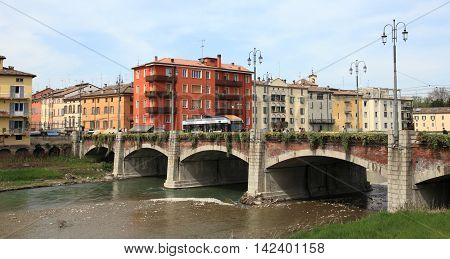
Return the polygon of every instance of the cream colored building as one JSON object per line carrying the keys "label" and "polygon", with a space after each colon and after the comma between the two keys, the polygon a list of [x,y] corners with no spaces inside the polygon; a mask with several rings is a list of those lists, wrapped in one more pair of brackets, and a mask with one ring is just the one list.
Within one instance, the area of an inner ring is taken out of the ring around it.
{"label": "cream colored building", "polygon": [[13,66],[3,67],[5,58],[4,56],[0,56],[0,149],[5,146],[26,145],[30,145],[29,131],[31,105],[32,87],[32,80],[35,76],[35,75],[15,70]]}
{"label": "cream colored building", "polygon": [[[393,90],[386,88],[364,88],[359,90],[362,97],[362,104],[361,108],[362,122],[362,131],[387,131],[393,129],[394,120],[393,116],[394,108]],[[411,106],[412,98],[403,98],[399,96],[398,103],[398,115],[399,130],[406,129],[407,125],[411,118]]]}
{"label": "cream colored building", "polygon": [[415,131],[441,132],[445,129],[448,131],[450,128],[450,107],[434,107],[432,108],[415,108],[413,112]]}
{"label": "cream colored building", "polygon": [[257,104],[256,121],[256,125],[257,129],[276,130],[281,130],[282,128],[291,131],[300,131],[308,128],[307,111],[306,99],[308,95],[308,91],[306,86],[297,83],[289,84],[284,80],[278,78],[273,80],[258,81],[256,85]]}

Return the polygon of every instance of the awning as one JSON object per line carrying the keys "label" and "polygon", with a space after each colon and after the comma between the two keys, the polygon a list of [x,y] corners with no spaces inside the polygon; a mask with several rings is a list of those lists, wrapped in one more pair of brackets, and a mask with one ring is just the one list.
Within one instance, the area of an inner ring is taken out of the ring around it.
{"label": "awning", "polygon": [[154,128],[154,126],[148,125],[143,125],[139,126],[135,126],[130,129],[129,132],[134,133],[145,133],[152,132]]}

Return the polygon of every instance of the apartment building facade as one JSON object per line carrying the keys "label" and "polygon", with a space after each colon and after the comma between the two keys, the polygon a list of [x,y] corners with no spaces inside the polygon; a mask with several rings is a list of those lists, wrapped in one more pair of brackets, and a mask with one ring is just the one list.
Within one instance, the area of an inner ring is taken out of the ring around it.
{"label": "apartment building facade", "polygon": [[308,117],[309,125],[307,129],[309,131],[332,131],[334,126],[335,121],[333,117],[333,111],[332,98],[333,92],[325,87],[313,86],[308,87],[308,97],[307,101],[308,105]]}
{"label": "apartment building facade", "polygon": [[263,81],[258,81],[256,85],[257,104],[256,121],[256,128],[272,131],[288,130],[291,131],[301,131],[308,127],[307,114],[308,107],[306,103],[306,99],[308,90],[304,85],[293,83],[294,84],[289,84],[283,79],[278,78],[273,80],[268,79]]}
{"label": "apartment building facade", "polygon": [[252,125],[252,104],[251,95],[252,86],[251,71],[239,65],[222,63],[222,56],[218,54],[216,58],[205,57],[197,61],[180,59],[168,58],[159,59],[155,57],[154,61],[134,68],[134,113],[133,118],[135,126],[145,126],[152,127],[156,130],[172,130],[172,88],[173,92],[174,130],[182,130],[182,120],[224,115],[234,115],[239,117],[243,120],[245,128],[249,129]]}
{"label": "apartment building facade", "polygon": [[[85,131],[92,130],[102,132],[116,132],[119,130],[127,131],[133,127],[133,95],[134,91],[132,82],[127,84],[115,85],[110,85],[96,91],[83,93],[81,96],[81,105],[82,109],[81,118],[81,125]],[[76,101],[79,98],[75,96],[71,98],[67,98],[67,101],[74,100]]]}
{"label": "apartment building facade", "polygon": [[[363,131],[387,131],[393,129],[394,119],[394,107],[393,90],[386,88],[362,88],[360,92],[362,96],[362,104],[361,108],[362,120],[363,125],[362,126]],[[398,100],[397,111],[399,115],[398,120],[399,130],[405,129],[411,117],[411,106],[412,98],[399,98]]]}
{"label": "apartment building facade", "polygon": [[435,107],[431,108],[415,108],[413,111],[413,117],[414,121],[415,131],[439,132],[443,132],[444,129],[448,131],[450,128],[450,107]]}
{"label": "apartment building facade", "polygon": [[41,105],[43,97],[44,97],[50,94],[50,93],[54,90],[50,88],[46,88],[46,89],[39,91],[32,95],[31,116],[30,130],[32,131],[36,131],[40,130],[44,128],[42,121],[41,123],[42,113],[42,105]]}
{"label": "apartment building facade", "polygon": [[82,108],[80,102],[82,94],[92,92],[97,90],[100,88],[88,83],[82,83],[62,89],[56,89],[41,99],[41,122],[44,130],[56,130],[63,132],[70,133],[71,131],[79,129],[80,125],[80,116]]}
{"label": "apartment building facade", "polygon": [[0,146],[26,145],[30,145],[29,131],[30,125],[30,116],[32,92],[32,79],[37,76],[16,70],[11,66],[3,67],[6,57],[0,55]]}
{"label": "apartment building facade", "polygon": [[[342,130],[351,131],[357,131],[357,119],[358,121],[357,111],[358,103],[357,99],[359,98],[359,113],[361,113],[361,105],[362,101],[361,96],[357,96],[356,91],[340,90],[333,90],[332,103],[332,107],[333,117],[335,121],[333,129],[335,131],[344,131]],[[362,129],[362,123],[361,116],[359,116],[359,128]]]}

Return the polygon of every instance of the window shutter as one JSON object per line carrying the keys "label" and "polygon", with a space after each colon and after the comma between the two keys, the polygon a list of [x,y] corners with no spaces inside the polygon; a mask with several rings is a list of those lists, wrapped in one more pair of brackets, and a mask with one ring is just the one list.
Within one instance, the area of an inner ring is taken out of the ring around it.
{"label": "window shutter", "polygon": [[14,128],[14,121],[11,121],[10,119],[9,124],[9,130],[11,134],[13,132],[11,132]]}
{"label": "window shutter", "polygon": [[28,116],[29,112],[29,103],[24,103],[24,115],[27,116]]}
{"label": "window shutter", "polygon": [[10,88],[10,97],[13,98],[15,94],[15,88],[16,87],[12,86]]}
{"label": "window shutter", "polygon": [[20,86],[19,89],[20,87],[20,98],[24,98],[24,86]]}

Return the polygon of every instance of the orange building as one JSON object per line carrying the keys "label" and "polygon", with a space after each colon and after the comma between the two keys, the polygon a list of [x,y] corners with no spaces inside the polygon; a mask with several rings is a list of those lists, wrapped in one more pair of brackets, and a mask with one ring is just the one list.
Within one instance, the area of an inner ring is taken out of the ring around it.
{"label": "orange building", "polygon": [[241,66],[233,64],[222,64],[221,54],[216,58],[204,58],[197,61],[180,59],[167,58],[159,59],[155,57],[154,61],[134,68],[134,119],[135,125],[140,126],[154,127],[155,130],[171,130],[171,91],[174,84],[174,108],[175,118],[174,122],[175,130],[182,130],[182,120],[221,115],[236,115],[242,119],[246,129],[251,128],[251,107],[252,72]]}
{"label": "orange building", "polygon": [[[105,86],[104,88],[88,93],[83,93],[81,96],[81,104],[82,108],[81,119],[81,124],[85,131],[90,130],[98,130],[102,132],[110,132],[115,131],[120,128],[125,131],[129,129],[133,126],[133,122],[132,118],[133,114],[133,87],[132,82],[128,84],[122,84],[120,87],[120,94],[118,85]],[[119,104],[119,93],[121,98],[120,105]],[[75,96],[74,98],[79,99],[80,97]],[[120,118],[120,126],[119,123],[119,116]]]}

